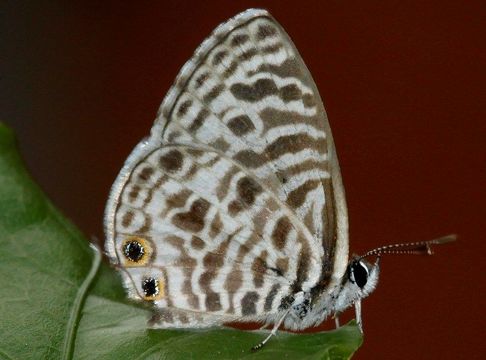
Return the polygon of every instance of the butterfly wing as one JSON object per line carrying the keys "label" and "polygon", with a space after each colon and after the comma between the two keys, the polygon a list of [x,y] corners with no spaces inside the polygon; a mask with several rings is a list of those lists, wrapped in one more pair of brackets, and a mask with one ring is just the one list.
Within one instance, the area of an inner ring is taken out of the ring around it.
{"label": "butterfly wing", "polygon": [[265,10],[248,10],[216,28],[212,35],[202,43],[191,60],[184,66],[162,104],[149,138],[137,146],[128,159],[113,187],[106,211],[107,250],[112,260],[122,268],[126,286],[134,298],[153,300],[158,308],[165,309],[163,323],[169,326],[204,326],[236,319],[268,319],[279,312],[288,297],[299,291],[326,290],[343,276],[347,260],[347,216],[343,190],[334,145],[322,102],[312,78],[290,39],[274,19]]}

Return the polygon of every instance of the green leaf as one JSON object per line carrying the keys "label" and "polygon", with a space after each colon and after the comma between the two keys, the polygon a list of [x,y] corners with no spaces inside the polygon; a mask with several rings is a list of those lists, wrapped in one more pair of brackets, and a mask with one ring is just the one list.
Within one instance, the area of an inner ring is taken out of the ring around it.
{"label": "green leaf", "polygon": [[[118,274],[100,260],[100,255],[91,249],[87,240],[74,226],[59,213],[28,175],[18,154],[12,132],[0,122],[0,358],[11,359],[224,359],[232,358],[259,359],[292,358],[317,359],[349,359],[363,341],[354,321],[336,331],[297,335],[281,332],[259,351],[253,354],[249,349],[263,339],[267,332],[226,329],[187,331],[149,330],[146,324],[151,314],[149,308],[127,301]],[[61,178],[60,174],[52,175]]]}

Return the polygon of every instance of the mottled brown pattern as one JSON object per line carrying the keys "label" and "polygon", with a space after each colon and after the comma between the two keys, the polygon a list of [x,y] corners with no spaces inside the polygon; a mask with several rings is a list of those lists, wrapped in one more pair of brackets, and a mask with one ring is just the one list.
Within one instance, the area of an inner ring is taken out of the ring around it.
{"label": "mottled brown pattern", "polygon": [[178,117],[182,117],[186,114],[188,110],[191,106],[192,104],[192,100],[188,99],[187,99],[180,104],[177,111],[177,115]]}
{"label": "mottled brown pattern", "polygon": [[251,59],[253,57],[258,54],[258,53],[257,49],[253,48],[250,49],[242,53],[238,56],[238,59],[241,61],[247,61]]}
{"label": "mottled brown pattern", "polygon": [[222,308],[219,294],[214,292],[211,288],[211,283],[217,275],[219,270],[224,264],[224,260],[229,244],[236,233],[235,233],[228,236],[226,240],[221,243],[217,249],[206,254],[203,259],[203,264],[206,270],[201,275],[199,279],[199,284],[206,294],[205,306],[207,311],[218,311]]}
{"label": "mottled brown pattern", "polygon": [[247,292],[241,301],[242,313],[243,316],[255,315],[256,313],[256,302],[258,301],[259,297],[259,296],[257,292],[251,291],[252,292]]}
{"label": "mottled brown pattern", "polygon": [[254,125],[250,118],[246,115],[240,115],[229,120],[228,125],[228,126],[233,133],[238,136],[242,136],[255,129]]}
{"label": "mottled brown pattern", "polygon": [[205,243],[200,237],[193,235],[191,239],[191,246],[196,249],[199,250],[203,249],[205,247]]}
{"label": "mottled brown pattern", "polygon": [[240,170],[235,166],[231,166],[220,181],[216,190],[216,194],[219,200],[222,202],[227,195],[230,188],[230,183],[232,179]]}
{"label": "mottled brown pattern", "polygon": [[210,76],[210,74],[206,72],[204,72],[204,73],[198,76],[195,80],[195,89],[199,89],[206,81]]}
{"label": "mottled brown pattern", "polygon": [[194,132],[198,130],[202,125],[210,113],[206,108],[202,108],[198,113],[198,114],[194,119],[189,128],[190,133],[191,132]]}
{"label": "mottled brown pattern", "polygon": [[273,230],[271,237],[274,245],[277,249],[281,250],[286,246],[287,237],[289,233],[292,228],[292,225],[289,219],[285,216],[282,216],[277,222]]}
{"label": "mottled brown pattern", "polygon": [[222,309],[222,307],[219,294],[214,292],[211,292],[207,293],[205,302],[206,310],[211,312],[218,311]]}
{"label": "mottled brown pattern", "polygon": [[307,108],[312,108],[316,106],[317,106],[317,102],[315,98],[312,94],[304,94],[302,98],[304,106]]}
{"label": "mottled brown pattern", "polygon": [[273,160],[278,158],[283,155],[289,153],[296,153],[306,148],[318,149],[320,146],[319,140],[316,140],[312,137],[306,134],[303,133],[299,134],[295,134],[282,136],[276,139],[270,144],[267,146],[265,151],[269,159]]}
{"label": "mottled brown pattern", "polygon": [[299,254],[299,258],[297,268],[297,276],[295,281],[292,285],[292,293],[298,292],[302,290],[302,283],[307,279],[308,275],[309,268],[310,262],[310,256],[309,248],[304,239],[302,242],[302,246],[301,250]]}
{"label": "mottled brown pattern", "polygon": [[303,94],[302,93],[300,89],[294,84],[290,84],[285,86],[280,89],[280,95],[282,99],[284,102],[288,102],[297,100],[301,99]]}
{"label": "mottled brown pattern", "polygon": [[192,193],[189,189],[184,189],[179,192],[172,195],[170,195],[165,198],[166,202],[166,206],[171,210],[175,208],[183,208],[185,205],[188,199],[191,195]]}
{"label": "mottled brown pattern", "polygon": [[229,215],[233,216],[233,217],[243,210],[243,206],[241,202],[236,200],[232,200],[228,205],[228,209]]}
{"label": "mottled brown pattern", "polygon": [[199,198],[193,202],[189,211],[182,213],[178,213],[173,216],[172,221],[175,225],[183,230],[194,232],[200,232],[204,227],[204,219],[207,212],[211,204],[206,199]]}
{"label": "mottled brown pattern", "polygon": [[139,193],[141,189],[140,186],[136,185],[133,185],[131,189],[128,195],[129,195],[129,201],[133,203],[138,197]]}
{"label": "mottled brown pattern", "polygon": [[182,134],[178,131],[168,131],[167,135],[166,135],[168,143],[172,143]]}
{"label": "mottled brown pattern", "polygon": [[147,233],[151,230],[152,226],[152,219],[151,217],[144,214],[144,222],[142,226],[137,230],[138,233],[143,234]]}
{"label": "mottled brown pattern", "polygon": [[255,258],[252,264],[251,268],[253,276],[253,281],[255,288],[259,288],[263,286],[264,278],[267,268],[266,260],[268,255],[268,252],[264,250],[260,255],[260,256]]}
{"label": "mottled brown pattern", "polygon": [[183,324],[187,324],[189,323],[189,319],[185,313],[183,312],[179,312],[178,317],[179,321]]}
{"label": "mottled brown pattern", "polygon": [[214,148],[224,153],[230,148],[230,144],[222,137],[219,137],[216,141],[211,144],[213,148]]}
{"label": "mottled brown pattern", "polygon": [[227,67],[223,74],[223,78],[226,79],[231,76],[232,76],[234,72],[235,72],[238,67],[238,65],[236,61],[231,61],[230,65]]}
{"label": "mottled brown pattern", "polygon": [[228,276],[225,281],[224,288],[230,293],[234,293],[241,287],[243,279],[243,275],[240,269],[234,269]]}
{"label": "mottled brown pattern", "polygon": [[245,205],[252,205],[254,202],[257,195],[262,192],[263,189],[261,187],[256,181],[249,177],[246,176],[237,181],[237,190],[239,197]]}
{"label": "mottled brown pattern", "polygon": [[155,323],[158,322],[173,323],[174,321],[173,315],[170,309],[160,308],[157,312],[157,316],[154,316],[151,321]]}
{"label": "mottled brown pattern", "polygon": [[317,161],[313,159],[309,159],[290,167],[286,169],[285,174],[288,177],[290,177],[298,174],[303,172],[315,170],[323,171],[327,171],[328,170],[325,162],[321,160],[322,161]]}
{"label": "mottled brown pattern", "polygon": [[306,182],[289,193],[287,198],[287,202],[291,207],[296,208],[300,207],[305,202],[307,193],[311,191],[320,186],[320,181],[316,180],[307,180]]}
{"label": "mottled brown pattern", "polygon": [[271,64],[265,63],[259,66],[256,70],[248,72],[249,77],[263,72],[273,74],[283,78],[292,77],[299,79],[305,83],[305,79],[303,76],[302,71],[299,67],[297,60],[294,58],[287,58],[282,64],[278,65]]}
{"label": "mottled brown pattern", "polygon": [[122,217],[122,226],[126,228],[130,226],[134,218],[134,213],[131,211],[126,211]]}
{"label": "mottled brown pattern", "polygon": [[228,52],[225,50],[224,50],[217,52],[214,56],[212,61],[212,65],[216,66],[220,64],[223,60],[224,58],[228,56]]}
{"label": "mottled brown pattern", "polygon": [[272,54],[276,53],[282,49],[283,47],[284,46],[280,43],[277,44],[268,46],[260,48],[260,52],[264,54]]}
{"label": "mottled brown pattern", "polygon": [[266,164],[266,159],[261,155],[252,150],[243,150],[234,155],[233,159],[239,162],[243,165],[251,169],[261,167],[265,162]]}
{"label": "mottled brown pattern", "polygon": [[272,310],[272,307],[274,299],[278,292],[281,286],[279,285],[281,284],[274,284],[268,294],[265,299],[264,307],[264,311],[266,311],[268,312]]}
{"label": "mottled brown pattern", "polygon": [[233,84],[230,88],[231,93],[238,99],[250,102],[255,102],[260,100],[270,95],[276,95],[279,91],[274,81],[270,79],[259,79],[252,84],[253,85],[248,85],[243,83],[239,83]]}
{"label": "mottled brown pattern", "polygon": [[169,236],[164,240],[176,248],[180,251],[180,255],[178,259],[175,263],[175,265],[181,267],[184,274],[184,280],[182,289],[182,293],[187,296],[188,302],[190,306],[194,309],[200,309],[199,298],[194,293],[192,288],[192,284],[191,280],[194,269],[197,265],[197,262],[194,258],[190,257],[184,246],[184,239],[176,236]]}
{"label": "mottled brown pattern", "polygon": [[246,34],[235,34],[231,40],[231,46],[236,47],[238,47],[242,45],[248,41],[249,40],[249,36]]}
{"label": "mottled brown pattern", "polygon": [[288,125],[305,124],[311,124],[320,130],[322,130],[322,124],[319,123],[317,117],[311,116],[305,116],[293,111],[283,110],[279,110],[271,108],[264,108],[258,113],[263,122],[264,126],[264,131],[265,133],[269,130],[275,127],[280,126]]}
{"label": "mottled brown pattern", "polygon": [[288,270],[289,260],[288,258],[278,258],[276,262],[276,267],[282,274],[286,274]]}
{"label": "mottled brown pattern", "polygon": [[216,213],[210,225],[209,234],[209,235],[211,238],[215,238],[220,232],[223,229],[223,225],[221,221],[219,213]]}
{"label": "mottled brown pattern", "polygon": [[273,37],[277,35],[278,33],[276,28],[275,27],[268,24],[261,24],[263,25],[259,25],[258,30],[256,35],[257,35],[258,40],[262,41],[263,40],[269,37]]}
{"label": "mottled brown pattern", "polygon": [[183,155],[179,150],[175,149],[172,150],[162,155],[159,160],[160,166],[166,171],[172,173],[177,171],[181,169],[183,162]]}
{"label": "mottled brown pattern", "polygon": [[218,97],[225,88],[226,87],[222,84],[219,84],[214,87],[206,94],[204,95],[203,100],[206,103],[210,103]]}
{"label": "mottled brown pattern", "polygon": [[229,303],[230,305],[226,312],[230,314],[234,313],[234,295],[241,286],[243,282],[243,275],[240,269],[236,266],[227,277],[224,284],[224,289],[228,292],[229,298]]}
{"label": "mottled brown pattern", "polygon": [[152,167],[146,166],[139,172],[138,177],[138,181],[142,183],[146,183],[150,179],[154,172],[154,170]]}

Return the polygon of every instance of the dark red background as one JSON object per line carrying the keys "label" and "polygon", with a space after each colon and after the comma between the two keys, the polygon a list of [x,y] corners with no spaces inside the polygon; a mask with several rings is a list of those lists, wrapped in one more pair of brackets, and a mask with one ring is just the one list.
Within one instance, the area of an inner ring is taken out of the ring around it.
{"label": "dark red background", "polygon": [[102,214],[108,191],[123,162],[135,144],[148,134],[158,106],[181,66],[216,25],[248,7],[267,7],[291,36],[312,73],[326,105],[337,146],[348,199],[352,252],[361,253],[375,246],[393,242],[424,240],[454,232],[460,235],[459,242],[438,249],[435,257],[387,257],[382,260],[382,277],[377,290],[363,304],[366,339],[356,358],[431,359],[479,358],[485,354],[484,335],[485,323],[484,210],[486,177],[485,134],[485,7],[482,1],[279,1],[137,2],[125,6],[117,2],[80,2],[68,5],[61,2],[11,2],[3,5],[1,24],[2,65],[0,118],[17,131],[22,152],[33,175],[57,205],[88,235],[102,236]]}

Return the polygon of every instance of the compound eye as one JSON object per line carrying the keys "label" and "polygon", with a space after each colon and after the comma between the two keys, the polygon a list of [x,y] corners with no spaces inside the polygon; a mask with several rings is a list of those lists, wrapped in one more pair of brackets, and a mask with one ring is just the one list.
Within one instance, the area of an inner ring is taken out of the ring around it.
{"label": "compound eye", "polygon": [[368,277],[369,274],[368,269],[365,264],[360,261],[356,261],[352,263],[351,268],[351,281],[355,282],[361,289],[366,285]]}

